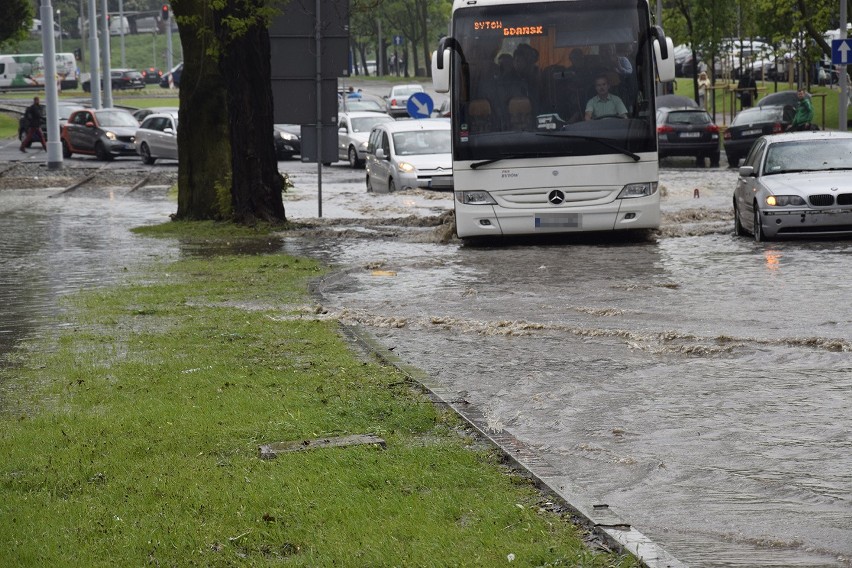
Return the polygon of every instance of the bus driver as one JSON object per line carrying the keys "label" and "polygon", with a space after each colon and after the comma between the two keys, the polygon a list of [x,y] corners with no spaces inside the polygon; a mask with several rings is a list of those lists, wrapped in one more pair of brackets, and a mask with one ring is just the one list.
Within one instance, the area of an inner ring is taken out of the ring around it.
{"label": "bus driver", "polygon": [[585,110],[585,120],[589,120],[611,116],[614,117],[626,118],[627,114],[627,110],[622,100],[617,96],[609,93],[609,82],[605,74],[596,76],[594,85],[597,94],[588,101]]}

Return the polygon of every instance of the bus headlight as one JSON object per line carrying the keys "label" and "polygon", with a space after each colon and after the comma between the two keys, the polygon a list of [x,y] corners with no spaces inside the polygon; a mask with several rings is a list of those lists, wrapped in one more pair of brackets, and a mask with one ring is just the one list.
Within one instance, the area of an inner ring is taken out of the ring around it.
{"label": "bus headlight", "polygon": [[646,182],[644,183],[634,183],[625,185],[617,197],[620,199],[624,199],[652,196],[657,190],[657,182]]}
{"label": "bus headlight", "polygon": [[478,205],[496,205],[497,203],[490,195],[487,191],[477,190],[473,191],[460,191],[455,193],[456,198],[461,204]]}

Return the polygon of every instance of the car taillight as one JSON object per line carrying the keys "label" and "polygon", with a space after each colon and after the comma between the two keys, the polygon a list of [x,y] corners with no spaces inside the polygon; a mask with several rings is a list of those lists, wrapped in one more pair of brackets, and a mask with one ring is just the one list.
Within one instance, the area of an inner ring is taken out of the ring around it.
{"label": "car taillight", "polygon": [[713,124],[709,124],[706,128],[705,130],[708,132],[713,133],[718,133],[719,129],[717,125]]}
{"label": "car taillight", "polygon": [[674,132],[674,128],[670,126],[666,125],[661,125],[656,128],[658,129],[657,130],[658,134],[666,134]]}
{"label": "car taillight", "polygon": [[774,134],[783,132],[783,128],[781,123],[774,123],[772,133]]}

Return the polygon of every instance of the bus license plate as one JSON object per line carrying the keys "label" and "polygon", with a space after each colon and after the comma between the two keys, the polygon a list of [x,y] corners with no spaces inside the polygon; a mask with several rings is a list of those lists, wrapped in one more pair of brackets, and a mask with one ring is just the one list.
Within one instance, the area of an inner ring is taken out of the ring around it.
{"label": "bus license plate", "polygon": [[540,213],[535,216],[535,229],[576,229],[580,228],[580,213]]}

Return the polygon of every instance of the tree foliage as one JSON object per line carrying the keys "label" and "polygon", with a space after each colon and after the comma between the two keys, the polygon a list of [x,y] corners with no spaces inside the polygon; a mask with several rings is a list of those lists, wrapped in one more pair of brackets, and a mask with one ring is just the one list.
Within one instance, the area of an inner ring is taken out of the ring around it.
{"label": "tree foliage", "polygon": [[3,49],[7,45],[26,38],[30,27],[30,23],[33,18],[33,10],[32,5],[29,0],[3,0],[0,4],[0,49]]}

